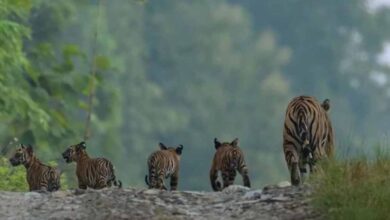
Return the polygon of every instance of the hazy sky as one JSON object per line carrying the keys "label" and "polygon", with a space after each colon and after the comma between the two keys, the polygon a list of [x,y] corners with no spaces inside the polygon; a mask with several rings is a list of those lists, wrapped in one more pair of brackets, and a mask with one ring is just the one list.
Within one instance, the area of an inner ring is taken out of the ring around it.
{"label": "hazy sky", "polygon": [[370,5],[371,6],[375,8],[383,5],[390,5],[390,0],[370,0],[368,1]]}
{"label": "hazy sky", "polygon": [[[384,63],[386,63],[390,65],[390,42],[388,42],[385,47],[383,52],[379,57],[379,62]],[[369,6],[371,8],[375,10],[377,8],[383,6],[389,6],[390,8],[390,0],[368,0]]]}

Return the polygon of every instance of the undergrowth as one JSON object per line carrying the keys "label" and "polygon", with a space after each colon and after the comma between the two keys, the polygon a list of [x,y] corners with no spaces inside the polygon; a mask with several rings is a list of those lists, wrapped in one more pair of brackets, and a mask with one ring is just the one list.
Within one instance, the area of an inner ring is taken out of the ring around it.
{"label": "undergrowth", "polygon": [[317,173],[312,176],[311,180],[315,188],[313,201],[316,208],[326,215],[326,219],[332,219],[336,220],[343,219],[365,220],[370,219],[390,219],[390,155],[387,153],[379,152],[374,159],[370,159],[363,157],[353,159],[328,161],[321,164]]}

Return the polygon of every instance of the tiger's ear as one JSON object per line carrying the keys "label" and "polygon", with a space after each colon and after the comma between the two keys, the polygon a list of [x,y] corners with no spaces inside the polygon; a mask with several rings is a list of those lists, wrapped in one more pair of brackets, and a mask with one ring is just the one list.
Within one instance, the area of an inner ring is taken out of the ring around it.
{"label": "tiger's ear", "polygon": [[166,150],[167,148],[164,144],[160,142],[159,145],[160,149],[162,150]]}
{"label": "tiger's ear", "polygon": [[178,145],[180,146],[176,148],[176,152],[179,156],[180,155],[182,154],[183,146],[183,145]]}
{"label": "tiger's ear", "polygon": [[321,105],[324,110],[327,111],[330,109],[330,100],[329,99],[325,99]]}
{"label": "tiger's ear", "polygon": [[217,138],[214,138],[215,149],[217,149],[222,145],[218,140]]}
{"label": "tiger's ear", "polygon": [[86,144],[84,140],[82,143],[81,141],[81,147],[84,149],[86,149]]}
{"label": "tiger's ear", "polygon": [[85,141],[83,141],[79,143],[76,148],[77,150],[81,150],[81,149],[85,150],[86,149],[86,145]]}
{"label": "tiger's ear", "polygon": [[231,143],[231,144],[233,147],[237,147],[238,145],[238,138],[235,138]]}
{"label": "tiger's ear", "polygon": [[[33,148],[29,143],[26,149],[28,154],[31,155],[33,154]],[[22,146],[23,146],[23,145],[22,144]]]}

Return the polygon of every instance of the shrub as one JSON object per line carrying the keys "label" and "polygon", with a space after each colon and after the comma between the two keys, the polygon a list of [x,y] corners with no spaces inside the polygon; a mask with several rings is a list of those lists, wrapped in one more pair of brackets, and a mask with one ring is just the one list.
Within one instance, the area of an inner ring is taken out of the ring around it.
{"label": "shrub", "polygon": [[26,174],[24,166],[12,167],[10,164],[7,158],[1,157],[0,158],[0,190],[5,191],[28,191],[28,185],[26,181]]}

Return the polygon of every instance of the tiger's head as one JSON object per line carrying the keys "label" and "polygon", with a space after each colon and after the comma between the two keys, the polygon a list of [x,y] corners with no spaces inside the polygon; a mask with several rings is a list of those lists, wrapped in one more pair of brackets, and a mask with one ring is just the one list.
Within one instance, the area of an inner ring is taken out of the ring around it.
{"label": "tiger's head", "polygon": [[22,146],[17,149],[16,150],[13,156],[9,160],[12,166],[17,166],[22,164],[24,165],[29,164],[33,157],[33,149],[31,145],[28,145],[26,146],[22,144],[20,145]]}
{"label": "tiger's head", "polygon": [[164,143],[159,143],[160,150],[165,150],[170,152],[175,155],[180,159],[181,153],[182,155],[183,145],[180,144],[178,147],[168,147],[163,144]]}
{"label": "tiger's head", "polygon": [[82,153],[84,153],[86,148],[86,143],[83,141],[78,144],[69,146],[62,154],[63,157],[67,163],[70,163],[74,161],[77,161]]}
{"label": "tiger's head", "polygon": [[217,138],[214,138],[214,145],[216,150],[217,150],[221,147],[238,147],[238,138],[235,138],[232,142],[228,143],[230,142],[222,142],[224,143],[220,142]]}

